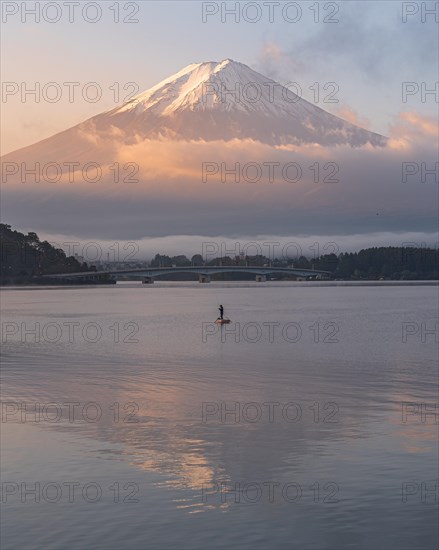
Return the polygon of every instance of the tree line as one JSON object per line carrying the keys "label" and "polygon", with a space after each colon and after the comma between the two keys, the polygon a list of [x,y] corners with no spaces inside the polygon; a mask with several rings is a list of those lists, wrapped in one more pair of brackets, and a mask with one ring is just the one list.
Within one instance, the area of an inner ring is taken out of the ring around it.
{"label": "tree line", "polygon": [[215,265],[232,266],[256,266],[291,267],[300,269],[330,271],[334,278],[346,280],[435,280],[439,278],[439,252],[437,248],[415,247],[376,247],[364,249],[354,253],[327,254],[314,258],[301,257],[285,259],[271,259],[262,255],[239,257],[223,256],[205,262],[200,254],[194,255],[190,259],[183,255],[171,256],[156,254],[151,263],[151,267],[211,266]]}

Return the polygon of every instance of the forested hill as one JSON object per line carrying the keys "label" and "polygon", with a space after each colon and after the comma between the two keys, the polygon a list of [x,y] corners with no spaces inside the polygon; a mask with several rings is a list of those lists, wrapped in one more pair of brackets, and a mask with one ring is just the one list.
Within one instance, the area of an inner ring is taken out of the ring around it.
{"label": "forested hill", "polygon": [[55,248],[48,241],[41,241],[36,233],[30,231],[27,235],[11,229],[10,225],[0,224],[0,284],[24,284],[28,282],[44,282],[38,279],[41,275],[47,275],[58,273],[89,271],[87,264],[78,262],[74,257],[67,257],[63,250]]}

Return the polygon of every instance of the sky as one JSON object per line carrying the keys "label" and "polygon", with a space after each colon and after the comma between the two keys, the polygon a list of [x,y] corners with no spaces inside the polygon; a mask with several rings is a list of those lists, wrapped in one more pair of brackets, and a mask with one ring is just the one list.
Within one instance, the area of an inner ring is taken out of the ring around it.
{"label": "sky", "polygon": [[[433,10],[434,2],[409,2],[404,20],[402,1],[320,2],[318,13],[314,2],[259,2],[260,12],[251,6],[252,2],[240,2],[239,23],[231,11],[236,2],[164,1],[119,2],[120,22],[115,24],[114,1],[97,2],[103,11],[98,22],[85,22],[84,17],[94,20],[96,11],[90,7],[82,14],[83,5],[75,8],[73,23],[69,23],[69,11],[62,1],[59,10],[43,8],[51,2],[25,2],[28,9],[35,4],[40,15],[40,23],[17,2],[2,2],[2,140],[4,153],[35,142],[118,105],[114,83],[118,83],[121,93],[125,84],[133,82],[141,92],[190,63],[233,58],[282,83],[297,81],[305,99],[315,100],[316,81],[321,87],[332,81],[338,87],[335,97],[340,103],[323,103],[325,94],[321,88],[319,105],[333,113],[352,111],[373,130],[386,135],[398,112],[415,109],[424,114],[436,115],[437,105],[432,96],[421,98],[421,90],[402,101],[402,82],[426,83],[427,90],[433,88],[438,79],[437,59],[438,33],[434,15],[422,13],[421,3]],[[22,102],[21,93],[40,83],[41,88],[49,82],[56,82],[61,88],[60,100],[51,104],[40,94],[40,103],[29,93]],[[101,100],[89,102],[83,99],[82,92],[89,82],[96,82],[102,91]],[[71,103],[66,82],[77,82]],[[13,94],[8,95],[4,83],[16,83]],[[136,23],[123,22],[123,17],[140,21]],[[216,9],[217,14],[202,14]],[[58,17],[59,22],[47,22]]]}
{"label": "sky", "polygon": [[[2,120],[1,124],[2,154],[30,145],[122,103],[124,96],[145,90],[191,63],[229,58],[246,64],[264,75],[282,83],[297,83],[305,99],[326,110],[372,131],[399,139],[401,126],[411,124],[410,135],[415,140],[416,158],[434,161],[431,145],[435,143],[435,134],[431,129],[438,117],[438,98],[427,90],[433,90],[438,80],[438,4],[434,2],[367,1],[315,2],[248,2],[154,1],[126,2],[80,2],[72,15],[66,2],[2,2]],[[424,204],[435,199],[430,187],[429,196],[420,197],[419,205],[414,204],[419,226],[404,227],[403,218],[407,214],[400,210],[402,224],[384,223],[375,229],[378,235],[387,235],[386,231],[420,232],[426,238],[432,239],[434,217],[431,209],[422,216]],[[344,207],[352,219],[346,227],[325,228],[325,220],[314,228],[303,223],[305,235],[371,234],[371,226],[352,227],[353,214],[361,195],[353,195]],[[122,238],[161,238],[183,233],[176,224],[169,235],[125,230]],[[39,223],[39,230],[46,234],[71,235],[74,230],[58,224]],[[234,229],[234,235],[254,236],[258,228],[249,222]],[[48,83],[56,83],[49,91],[62,90],[56,101],[41,92]],[[88,237],[106,238],[97,224],[90,224]],[[96,89],[100,90],[101,97],[84,99],[83,95]],[[208,236],[201,226],[185,233]],[[24,10],[33,8],[39,13],[40,21]],[[25,91],[40,87],[38,99]],[[364,172],[371,159],[366,159],[359,167]],[[178,200],[168,212],[178,212]],[[99,217],[103,213],[96,210],[87,215]],[[389,201],[383,209],[393,209]],[[278,228],[277,235],[288,231]],[[429,129],[419,137],[422,128]],[[263,234],[272,234],[266,227]]]}

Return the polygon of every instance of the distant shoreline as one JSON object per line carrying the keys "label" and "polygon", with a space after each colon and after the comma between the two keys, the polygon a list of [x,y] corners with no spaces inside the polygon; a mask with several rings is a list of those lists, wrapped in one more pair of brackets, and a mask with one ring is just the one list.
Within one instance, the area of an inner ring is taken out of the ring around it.
{"label": "distant shoreline", "polygon": [[193,286],[197,288],[209,288],[209,285],[234,286],[232,285],[245,286],[249,286],[260,288],[277,286],[306,287],[320,287],[324,286],[329,287],[355,287],[374,286],[378,287],[391,286],[439,286],[439,280],[428,280],[404,281],[398,280],[376,281],[288,281],[268,281],[261,283],[254,281],[245,281],[241,280],[231,281],[213,281],[207,285],[198,283],[198,281],[181,281],[157,280],[154,285],[142,285],[141,281],[121,281],[116,284],[84,284],[80,285],[76,284],[68,285],[63,284],[57,285],[50,284],[44,285],[40,284],[6,285],[0,285],[0,290],[25,290],[42,289],[51,290],[74,289],[100,288],[115,287],[130,287],[149,288],[178,285],[185,286]]}

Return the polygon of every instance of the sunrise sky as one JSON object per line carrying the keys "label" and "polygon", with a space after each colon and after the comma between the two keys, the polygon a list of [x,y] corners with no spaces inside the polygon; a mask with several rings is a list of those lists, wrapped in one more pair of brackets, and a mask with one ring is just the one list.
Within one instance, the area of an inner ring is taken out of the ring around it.
{"label": "sunrise sky", "polygon": [[[26,2],[28,10],[35,4],[41,20],[36,24],[34,15],[25,13],[18,2],[3,2],[2,47],[2,152],[6,153],[40,140],[121,103],[125,93],[123,86],[132,81],[141,92],[190,63],[233,58],[282,83],[298,82],[306,100],[315,101],[315,91],[308,89],[317,82],[321,88],[328,82],[336,82],[338,103],[325,103],[322,89],[317,105],[327,110],[387,136],[401,110],[436,117],[437,106],[432,95],[422,98],[421,89],[402,103],[402,82],[426,83],[426,89],[433,89],[438,78],[436,56],[438,37],[434,14],[421,13],[421,3],[411,2],[405,7],[398,1],[321,3],[317,14],[314,2],[300,2],[300,12],[295,2],[261,2],[260,20],[252,23],[258,13],[250,1],[246,12],[239,10],[240,22],[235,21],[236,15],[224,13],[234,8],[235,2],[220,3],[210,2],[161,1],[119,2],[119,18],[138,19],[138,23],[113,22],[116,16],[113,1],[98,2],[103,13],[96,23],[86,22],[80,8],[76,8],[70,24],[68,8],[44,8],[49,2]],[[53,103],[29,95],[22,101],[21,92],[34,87],[37,81],[42,87],[49,82],[56,82],[62,89],[60,100]],[[96,82],[102,90],[102,98],[96,102],[86,102],[82,96],[83,87],[90,82]],[[65,81],[78,83],[71,103]],[[96,10],[90,7],[85,15],[91,20],[95,18]],[[119,85],[121,93],[118,102],[114,92]],[[434,2],[426,2],[427,9],[434,9]],[[59,21],[52,23],[45,20],[58,17]],[[291,4],[287,11],[281,12],[286,4]],[[216,9],[219,13],[207,15]]]}
{"label": "sunrise sky", "polygon": [[[302,97],[312,104],[357,125],[390,138],[384,149],[341,147],[330,148],[309,146],[271,148],[250,140],[202,142],[131,139],[108,142],[110,157],[102,148],[94,150],[98,137],[92,133],[83,136],[90,144],[90,159],[105,163],[136,161],[142,184],[125,188],[91,184],[22,186],[10,181],[4,182],[5,221],[50,237],[110,240],[123,239],[143,242],[145,252],[164,247],[177,253],[184,244],[199,243],[210,237],[283,238],[300,234],[305,239],[337,240],[344,247],[397,244],[410,240],[432,243],[437,241],[437,188],[432,178],[422,183],[421,174],[404,185],[400,167],[410,160],[431,169],[437,159],[438,63],[437,3],[431,2],[198,2],[84,2],[72,13],[65,2],[2,2],[2,155],[49,137],[119,105],[190,64],[231,58],[282,84],[297,83]],[[281,183],[274,190],[266,185],[229,188],[203,185],[200,172],[203,161],[231,162],[248,160],[289,162],[297,159],[305,169],[314,162],[336,162],[340,168],[340,181],[332,186],[314,185],[305,179],[294,186]],[[59,142],[45,150],[46,160],[58,160]],[[74,155],[75,144],[65,135],[64,154]],[[40,21],[22,7],[37,10]],[[39,89],[38,99],[28,90]],[[227,212],[228,220],[225,225],[222,212]]]}

